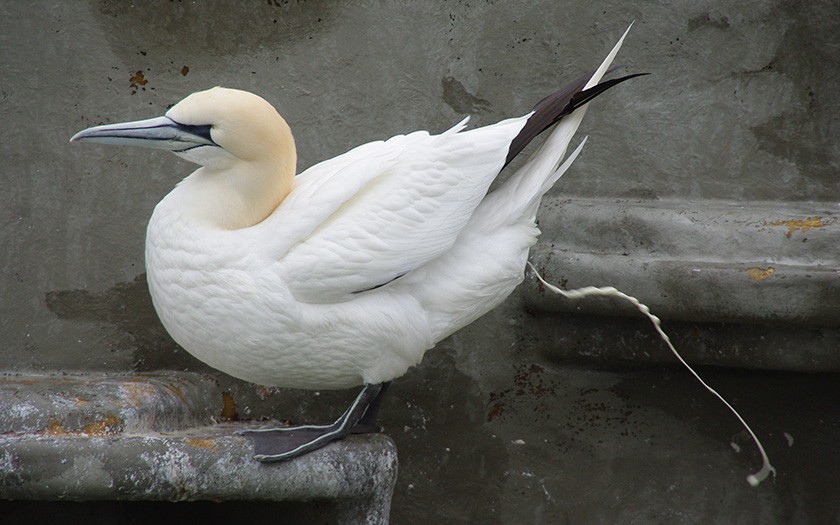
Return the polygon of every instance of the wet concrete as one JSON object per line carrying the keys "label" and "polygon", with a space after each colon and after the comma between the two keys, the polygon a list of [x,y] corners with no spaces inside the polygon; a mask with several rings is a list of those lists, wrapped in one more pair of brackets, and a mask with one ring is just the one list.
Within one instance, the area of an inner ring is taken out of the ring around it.
{"label": "wet concrete", "polygon": [[[421,128],[442,131],[471,111],[476,126],[526,112],[538,99],[595,65],[631,20],[636,22],[618,61],[653,74],[613,90],[590,109],[582,130],[591,136],[584,153],[554,192],[564,198],[741,203],[769,208],[836,209],[840,155],[838,14],[833,1],[723,5],[717,2],[662,4],[527,2],[372,3],[262,2],[234,6],[162,1],[133,4],[93,0],[86,2],[8,2],[0,5],[0,100],[1,208],[0,223],[0,369],[12,371],[81,371],[126,372],[172,369],[213,373],[174,345],[154,318],[141,276],[145,225],[154,205],[190,168],[170,154],[67,145],[74,131],[99,123],[156,116],[188,93],[219,84],[253,90],[277,105],[296,131],[301,169],[363,142]],[[519,523],[640,522],[837,522],[833,445],[837,439],[836,375],[703,371],[757,427],[780,474],[754,491],[743,480],[759,464],[731,417],[681,370],[637,368],[639,361],[668,362],[645,320],[535,311],[526,287],[491,314],[447,340],[393,386],[382,419],[398,446],[401,465],[392,514],[394,523],[457,522]],[[748,324],[704,317],[675,323],[675,343],[700,362],[763,367],[767,355],[782,369],[827,370],[836,362],[836,333],[822,325]],[[243,419],[325,420],[336,416],[353,392],[299,392],[258,387],[213,374],[230,412]],[[118,513],[99,522],[128,522],[142,512],[135,507],[2,505],[23,523],[47,509],[71,519],[107,508]],[[194,512],[208,520],[237,513],[277,515],[277,507],[195,507],[146,507],[151,516]],[[807,242],[793,255],[830,270],[840,267],[834,253],[816,255]],[[650,249],[688,246],[698,241],[666,231]],[[564,224],[549,226],[554,213],[546,207],[541,217],[546,239],[564,238]],[[769,259],[747,235],[740,245],[755,254],[753,267],[766,272]],[[678,306],[692,303],[688,292],[673,298]],[[630,368],[605,369],[620,359]],[[707,290],[711,296],[739,289]]]}

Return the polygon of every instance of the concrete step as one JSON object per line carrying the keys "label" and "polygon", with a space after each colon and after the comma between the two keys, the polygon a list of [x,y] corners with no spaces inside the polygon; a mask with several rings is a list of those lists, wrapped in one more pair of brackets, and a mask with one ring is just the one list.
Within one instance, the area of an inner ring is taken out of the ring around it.
{"label": "concrete step", "polygon": [[234,433],[238,430],[262,426],[269,422],[211,422],[220,415],[217,405],[223,396],[211,379],[191,372],[135,375],[94,374],[74,375],[5,375],[0,378],[0,468],[0,498],[13,500],[81,501],[108,500],[139,501],[245,501],[330,502],[330,523],[387,523],[397,470],[396,448],[390,438],[382,434],[353,436],[295,460],[265,465],[253,460],[251,441]]}

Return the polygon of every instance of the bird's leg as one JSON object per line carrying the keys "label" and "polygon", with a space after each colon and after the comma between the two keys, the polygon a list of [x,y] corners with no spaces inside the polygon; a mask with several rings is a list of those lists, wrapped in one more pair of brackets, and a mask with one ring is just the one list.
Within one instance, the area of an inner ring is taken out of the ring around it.
{"label": "bird's leg", "polygon": [[253,441],[255,452],[254,459],[263,462],[280,461],[297,457],[318,449],[333,441],[340,440],[350,433],[361,433],[379,431],[375,420],[382,396],[390,383],[365,384],[360,392],[348,409],[332,425],[306,425],[267,429],[246,430],[241,433]]}
{"label": "bird's leg", "polygon": [[362,418],[350,429],[350,433],[357,434],[376,432],[381,432],[382,428],[377,424],[377,417],[381,404],[383,398],[391,383],[391,381],[379,384],[381,388],[375,397],[370,403]]}

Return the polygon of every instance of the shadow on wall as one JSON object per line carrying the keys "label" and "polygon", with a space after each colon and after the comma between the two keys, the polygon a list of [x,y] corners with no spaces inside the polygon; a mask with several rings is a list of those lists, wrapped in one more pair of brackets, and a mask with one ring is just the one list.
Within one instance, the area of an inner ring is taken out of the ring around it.
{"label": "shadow on wall", "polygon": [[153,306],[146,282],[146,274],[142,273],[131,281],[118,283],[104,291],[96,293],[81,289],[48,291],[45,295],[46,307],[60,319],[65,320],[99,323],[110,327],[110,331],[104,339],[109,348],[134,348],[133,368],[138,371],[185,368],[211,370],[181,349],[170,337],[159,320]]}

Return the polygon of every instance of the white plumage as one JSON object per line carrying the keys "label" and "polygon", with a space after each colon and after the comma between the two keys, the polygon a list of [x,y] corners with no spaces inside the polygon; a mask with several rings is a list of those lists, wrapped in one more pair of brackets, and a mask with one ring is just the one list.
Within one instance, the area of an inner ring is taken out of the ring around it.
{"label": "white plumage", "polygon": [[[512,141],[522,132],[532,114],[465,131],[467,119],[438,136],[422,131],[360,146],[296,175],[294,141],[286,123],[269,104],[252,93],[215,88],[189,96],[158,119],[90,128],[71,139],[164,148],[201,165],[158,204],[148,225],[146,251],[148,282],[156,310],[169,333],[186,350],[209,365],[241,379],[265,385],[317,389],[331,389],[386,382],[403,374],[439,341],[501,303],[522,280],[528,252],[539,233],[533,221],[542,196],[572,163],[580,147],[560,166],[569,143],[582,118],[585,105],[564,116],[540,150],[499,188],[488,194],[488,189],[505,164]],[[584,88],[597,85],[621,45],[622,38]]]}
{"label": "white plumage", "polygon": [[510,216],[512,205],[535,197],[516,194],[514,179],[483,201],[488,187],[504,163],[507,145],[525,124],[525,117],[457,134],[461,125],[437,137],[421,132],[359,147],[330,161],[314,166],[294,179],[290,195],[262,223],[233,231],[182,214],[192,196],[176,189],[156,207],[147,232],[147,272],[152,297],[164,325],[176,341],[201,360],[236,377],[265,385],[325,389],[383,382],[401,375],[438,341],[483,314],[503,300],[522,279],[527,252],[538,234],[531,215]]}

